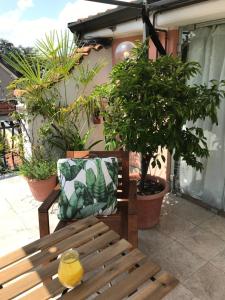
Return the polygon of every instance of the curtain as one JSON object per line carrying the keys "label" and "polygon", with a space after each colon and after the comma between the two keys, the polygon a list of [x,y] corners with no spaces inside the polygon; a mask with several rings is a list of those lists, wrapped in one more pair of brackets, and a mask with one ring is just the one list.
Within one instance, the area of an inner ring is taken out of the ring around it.
{"label": "curtain", "polygon": [[[204,168],[202,172],[197,171],[193,168],[186,165],[185,161],[181,161],[180,166],[180,187],[182,192],[191,196],[197,198],[210,205],[216,208],[225,210],[224,192],[225,174],[225,101],[221,100],[220,108],[218,110],[218,126],[212,125],[209,119],[202,121],[198,121],[198,125],[202,127],[207,138],[208,145],[210,152],[209,158],[202,160]],[[199,62],[202,68],[202,72],[200,75],[193,79],[191,83],[204,83],[208,84],[211,79],[221,80],[225,80],[225,25],[218,25],[209,27],[201,28],[194,31],[191,40],[188,53],[188,61],[195,61]]]}

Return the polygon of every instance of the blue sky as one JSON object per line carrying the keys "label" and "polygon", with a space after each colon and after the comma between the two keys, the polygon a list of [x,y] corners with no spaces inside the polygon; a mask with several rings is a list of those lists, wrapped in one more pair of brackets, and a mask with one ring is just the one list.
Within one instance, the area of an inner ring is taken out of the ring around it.
{"label": "blue sky", "polygon": [[[71,1],[65,0],[32,0],[33,6],[29,7],[24,14],[24,18],[29,20],[41,17],[45,17],[56,18],[63,9],[66,4]],[[0,0],[0,14],[2,14],[7,11],[15,9],[18,1],[14,0]],[[70,2],[74,2],[76,1],[72,1]]]}
{"label": "blue sky", "polygon": [[106,10],[114,6],[99,3],[89,2],[82,0],[0,0],[0,37],[12,42],[17,46],[19,45],[26,46],[34,46],[36,40],[43,38],[45,34],[53,30],[66,30],[68,22],[72,22]]}

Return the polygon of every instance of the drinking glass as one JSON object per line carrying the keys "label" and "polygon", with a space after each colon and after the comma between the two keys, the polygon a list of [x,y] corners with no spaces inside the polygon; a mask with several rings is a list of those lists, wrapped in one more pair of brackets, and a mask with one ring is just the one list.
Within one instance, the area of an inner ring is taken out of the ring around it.
{"label": "drinking glass", "polygon": [[61,257],[60,260],[58,271],[58,277],[61,284],[67,288],[72,288],[79,284],[83,277],[84,271],[84,270],[79,260],[79,255],[77,251],[73,249],[71,249],[64,252]]}

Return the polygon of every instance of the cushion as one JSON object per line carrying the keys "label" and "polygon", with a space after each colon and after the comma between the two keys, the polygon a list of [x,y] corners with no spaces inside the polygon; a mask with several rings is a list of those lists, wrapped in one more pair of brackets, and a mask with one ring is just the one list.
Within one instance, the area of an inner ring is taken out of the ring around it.
{"label": "cushion", "polygon": [[86,217],[90,215],[109,215],[115,213],[117,201],[116,194],[118,182],[118,160],[114,157],[110,157],[108,158],[78,159],[60,159],[57,164],[59,182],[61,189],[61,193],[59,201],[59,211],[58,216],[60,220],[77,219]]}

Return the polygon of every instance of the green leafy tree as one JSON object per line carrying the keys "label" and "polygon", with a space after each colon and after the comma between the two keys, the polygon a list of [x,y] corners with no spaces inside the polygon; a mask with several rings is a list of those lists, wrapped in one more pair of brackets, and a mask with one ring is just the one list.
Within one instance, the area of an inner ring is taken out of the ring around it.
{"label": "green leafy tree", "polygon": [[[195,122],[199,119],[210,118],[213,124],[217,124],[217,109],[220,103],[220,99],[225,97],[224,88],[224,81],[221,82],[211,81],[209,88],[205,85],[196,85],[192,86],[188,84],[188,80],[200,72],[200,68],[199,64],[192,62],[183,63],[180,59],[169,56],[160,57],[156,60],[146,60],[146,45],[138,45],[134,50],[130,58],[121,62],[113,67],[109,83],[97,88],[93,96],[101,99],[105,97],[108,101],[108,106],[104,114],[105,122],[105,135],[108,148],[118,148],[122,147],[130,151],[140,152],[142,155],[142,173],[140,187],[143,192],[144,187],[144,183],[150,162],[152,160],[152,167],[156,166],[161,167],[160,157],[165,162],[165,158],[162,153],[162,148],[167,148],[176,160],[181,157],[190,165],[198,170],[202,170],[202,164],[199,159],[209,155],[206,138],[202,128],[198,127]],[[190,121],[194,124],[189,127],[185,125]]]}
{"label": "green leafy tree", "polygon": [[28,55],[34,52],[32,47],[28,47],[18,46],[19,47],[14,46],[14,44],[4,39],[0,39],[0,55],[7,55],[13,52],[14,53],[20,53],[22,55]]}

